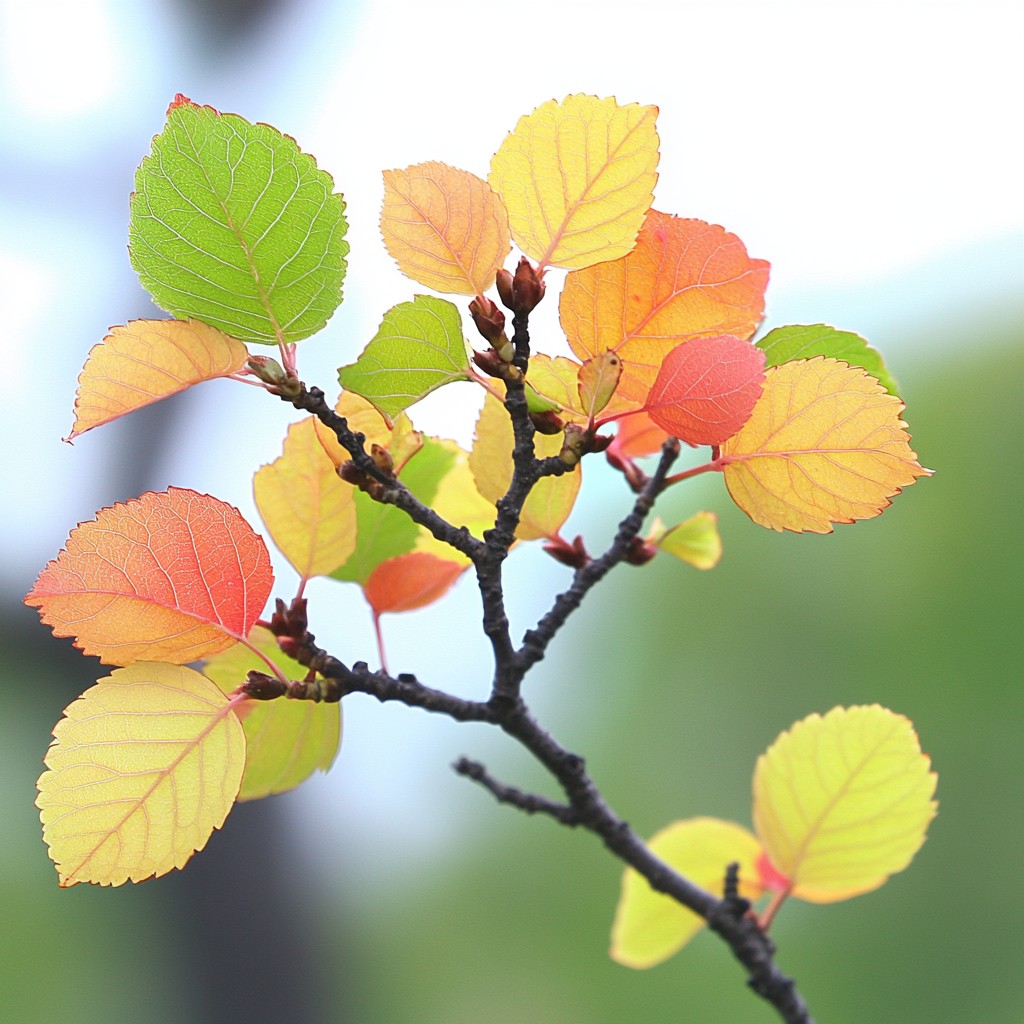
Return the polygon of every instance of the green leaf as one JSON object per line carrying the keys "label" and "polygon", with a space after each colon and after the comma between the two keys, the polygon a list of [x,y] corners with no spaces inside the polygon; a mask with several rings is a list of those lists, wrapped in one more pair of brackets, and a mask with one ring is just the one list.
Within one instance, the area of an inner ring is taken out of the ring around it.
{"label": "green leaf", "polygon": [[367,399],[389,419],[438,388],[453,381],[470,379],[468,352],[459,311],[451,302],[433,296],[417,295],[412,301],[396,305],[385,314],[377,333],[364,350],[357,362],[339,369],[339,380],[343,387]]}
{"label": "green leaf", "polygon": [[[421,530],[405,513],[391,505],[382,505],[360,490],[355,495],[357,522],[356,549],[343,565],[330,574],[333,579],[364,584],[376,567],[388,559],[412,551],[416,546]],[[442,440],[427,437],[421,448],[409,460],[399,475],[400,479],[419,500],[428,505],[432,505],[441,480],[448,474],[457,459],[453,450]]]}
{"label": "green leaf", "polygon": [[[252,704],[242,722],[246,743],[245,767],[238,799],[243,801],[291,790],[317,770],[327,771],[335,759],[340,741],[341,724],[340,703],[325,704],[281,698]],[[268,672],[267,664],[241,642],[210,658],[203,667],[203,673],[228,695],[244,682],[249,670]],[[267,654],[289,679],[304,679],[307,669],[281,652],[273,635],[264,627],[254,627],[249,636],[250,642]]]}
{"label": "green leaf", "polygon": [[179,318],[195,317],[245,342],[269,344],[296,342],[322,329],[339,304],[349,248],[344,238],[347,227],[342,196],[333,192],[333,179],[290,139],[273,128],[185,101],[170,108],[165,126],[136,173],[131,212],[129,247],[131,260],[143,284],[159,305]]}
{"label": "green leaf", "polygon": [[863,338],[851,332],[841,331],[828,325],[818,324],[814,325],[793,325],[776,328],[755,344],[766,353],[766,367],[774,366],[798,359],[807,359],[819,355],[842,360],[852,366],[859,366],[876,378],[890,394],[899,397],[898,385],[886,368],[880,353]]}

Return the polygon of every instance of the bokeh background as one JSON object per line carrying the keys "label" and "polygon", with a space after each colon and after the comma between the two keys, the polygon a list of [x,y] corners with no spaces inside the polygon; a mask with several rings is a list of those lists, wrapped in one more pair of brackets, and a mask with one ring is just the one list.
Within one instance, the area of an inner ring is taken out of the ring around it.
{"label": "bokeh background", "polygon": [[[704,933],[681,956],[649,972],[630,972],[607,959],[607,936],[621,872],[593,839],[501,808],[449,770],[460,753],[482,758],[508,782],[549,789],[525,757],[485,732],[357,697],[347,701],[344,746],[334,770],[288,795],[238,807],[187,870],[133,888],[60,890],[40,839],[33,788],[54,722],[103,670],[51,636],[19,599],[74,525],[105,505],[172,484],[209,491],[239,506],[254,522],[250,475],[278,452],[289,411],[218,381],[65,445],[80,364],[110,325],[154,314],[126,259],[127,200],[135,170],[175,93],[281,127],[333,173],[349,204],[351,254],[345,302],[324,333],[299,347],[302,376],[331,390],[337,365],[353,360],[387,308],[416,290],[393,267],[377,235],[381,169],[437,158],[483,175],[504,133],[537,104],[578,90],[659,105],[662,148],[657,208],[724,224],[773,265],[766,326],[825,321],[869,337],[902,382],[916,449],[937,475],[914,486],[879,519],[815,538],[768,534],[732,508],[720,481],[697,480],[667,498],[665,515],[717,510],[727,554],[707,575],[667,560],[617,572],[566,629],[528,691],[561,740],[582,753],[613,805],[645,835],[676,818],[708,813],[750,824],[750,777],[756,756],[793,720],[835,705],[879,701],[912,718],[939,773],[940,813],[915,864],[876,893],[830,907],[789,904],[775,925],[781,958],[822,1022],[1013,1021],[1024,1012],[1019,854],[1021,839],[1021,381],[1024,377],[1024,201],[1020,184],[1020,4],[980,2],[655,3],[260,0],[4,2],[0,3],[0,275],[5,343],[0,385],[0,557],[0,1005],[11,1022],[361,1022],[592,1024],[686,1020],[754,1024],[773,1020],[716,939]],[[485,693],[487,674],[473,587],[464,582],[438,607],[385,622],[391,665],[473,696]],[[357,592],[326,582],[310,588],[316,635],[345,659],[374,658],[369,617]],[[522,549],[510,563],[514,626],[525,630],[569,577],[536,550]],[[583,499],[567,529],[598,549],[629,500],[611,474],[589,465]],[[469,441],[473,397],[456,387],[417,411],[423,428]],[[537,346],[559,352],[553,300],[537,319]]]}

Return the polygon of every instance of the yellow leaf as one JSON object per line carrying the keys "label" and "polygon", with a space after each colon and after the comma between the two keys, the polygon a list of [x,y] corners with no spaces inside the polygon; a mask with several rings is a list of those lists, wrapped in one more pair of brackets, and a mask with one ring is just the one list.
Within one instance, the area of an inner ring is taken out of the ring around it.
{"label": "yellow leaf", "polygon": [[620,257],[631,250],[653,197],[659,142],[655,127],[657,107],[632,104],[620,106],[614,99],[572,94],[561,103],[551,100],[521,118],[492,159],[489,182],[506,204],[512,235],[524,253],[536,260],[541,268],[550,265],[576,269]]}
{"label": "yellow leaf", "polygon": [[[514,438],[510,419],[502,402],[488,392],[477,422],[474,445],[469,457],[469,463],[479,493],[494,505],[507,492],[513,473],[512,453]],[[578,467],[572,471],[540,480],[531,492],[524,506],[516,536],[520,541],[556,536],[571,511],[580,487],[581,475]],[[563,443],[563,435],[536,435],[534,439],[536,455],[541,458],[559,454]]]}
{"label": "yellow leaf", "polygon": [[[739,862],[740,895],[752,901],[762,895],[756,863],[762,847],[749,831],[734,823],[713,818],[703,817],[673,823],[653,836],[647,844],[650,851],[689,880],[712,893],[722,893],[727,865]],[[623,965],[640,969],[657,965],[681,949],[705,923],[704,919],[664,894],[654,891],[643,877],[632,868],[627,868],[623,877],[622,890],[612,930],[611,957]]]}
{"label": "yellow leaf", "polygon": [[427,162],[399,170],[384,171],[385,194],[380,224],[386,247],[404,274],[417,282],[442,293],[483,294],[494,282],[495,274],[510,250],[508,219],[502,202],[487,183],[471,173],[436,162]]}
{"label": "yellow leaf", "polygon": [[701,511],[680,524],[662,532],[654,542],[658,548],[699,569],[708,570],[718,564],[722,553],[722,541],[717,529],[717,517],[713,512]]}
{"label": "yellow leaf", "polygon": [[641,408],[667,354],[680,343],[691,338],[731,335],[745,341],[751,337],[761,319],[770,266],[766,261],[749,257],[741,239],[721,227],[698,220],[681,218],[650,210],[632,250],[620,259],[568,273],[559,303],[560,322],[575,355],[584,360],[612,350],[622,359],[622,376],[608,414]]}
{"label": "yellow leaf", "polygon": [[245,757],[243,730],[227,698],[214,684],[192,669],[161,663],[137,662],[96,683],[66,709],[44,761],[46,768],[37,785],[44,837],[64,888],[84,881],[111,886],[162,875],[184,865],[223,823],[238,793]]}
{"label": "yellow leaf", "polygon": [[258,511],[277,546],[303,579],[329,573],[345,562],[354,549],[356,542],[356,516],[352,487],[341,480],[317,435],[315,417],[310,417],[289,426],[282,456],[257,471],[254,478],[254,492]]}
{"label": "yellow leaf", "polygon": [[204,381],[237,373],[245,367],[249,352],[240,341],[198,320],[138,320],[113,328],[105,340],[91,349],[79,378],[73,430],[65,440],[70,441],[88,430]]}
{"label": "yellow leaf", "polygon": [[934,816],[936,777],[909,720],[878,705],[833,709],[824,716],[812,714],[781,735],[757,763],[754,776],[754,826],[773,867],[790,881],[794,896],[814,902],[832,902],[870,891],[907,866],[924,841],[926,828]]}
{"label": "yellow leaf", "polygon": [[735,503],[757,523],[776,530],[831,532],[833,523],[848,523],[876,516],[890,504],[889,498],[931,471],[920,467],[901,416],[905,405],[863,370],[831,358],[818,357],[784,364],[767,369],[762,394],[745,426],[721,446],[726,484]]}
{"label": "yellow leaf", "polygon": [[[341,729],[341,704],[280,699],[251,703],[242,721],[246,742],[245,767],[238,798],[241,802],[291,790],[317,770],[327,771],[338,753]],[[268,671],[267,664],[245,644],[240,643],[207,660],[202,671],[226,693],[230,693],[243,683],[249,670]],[[303,679],[308,670],[281,652],[273,635],[264,627],[254,627],[248,640],[269,656],[288,679]]]}

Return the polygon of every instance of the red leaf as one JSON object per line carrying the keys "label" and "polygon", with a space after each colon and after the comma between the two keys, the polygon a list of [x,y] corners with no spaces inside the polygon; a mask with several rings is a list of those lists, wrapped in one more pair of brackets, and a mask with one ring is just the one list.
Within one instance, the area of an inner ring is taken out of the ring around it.
{"label": "red leaf", "polygon": [[765,353],[750,343],[729,335],[710,338],[697,338],[678,345],[665,357],[644,406],[651,420],[668,433],[692,445],[718,445],[734,435],[746,422],[761,393],[764,379]]}

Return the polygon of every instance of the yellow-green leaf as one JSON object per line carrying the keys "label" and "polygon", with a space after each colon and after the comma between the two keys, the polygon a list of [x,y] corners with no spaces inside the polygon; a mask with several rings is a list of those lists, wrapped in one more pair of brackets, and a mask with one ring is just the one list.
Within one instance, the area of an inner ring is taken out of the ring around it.
{"label": "yellow-green leaf", "polygon": [[487,183],[469,172],[431,161],[402,169],[384,171],[385,194],[380,224],[385,245],[403,273],[419,283],[442,293],[480,295],[493,285],[495,274],[510,250],[508,219],[502,202]]}
{"label": "yellow-green leaf", "polygon": [[828,533],[835,523],[848,523],[877,516],[891,503],[889,499],[929,471],[920,466],[901,415],[905,405],[862,369],[831,358],[816,357],[767,369],[762,393],[746,424],[721,446],[726,484],[734,501],[755,522],[771,529]]}
{"label": "yellow-green leaf", "polygon": [[[692,882],[713,893],[722,893],[727,865],[739,862],[740,895],[752,901],[761,896],[756,863],[762,847],[749,831],[734,823],[713,818],[703,817],[673,823],[653,836],[647,845],[651,852]],[[704,919],[669,897],[652,889],[646,880],[632,868],[627,868],[623,876],[622,889],[612,930],[611,957],[623,965],[640,969],[657,965],[681,949],[705,923]]]}
{"label": "yellow-green leaf", "polygon": [[[507,491],[513,476],[512,452],[514,437],[510,419],[502,402],[488,392],[477,422],[474,445],[468,460],[479,492],[485,499],[495,504]],[[581,482],[581,474],[578,468],[562,475],[543,478],[534,487],[524,505],[516,535],[521,541],[556,536],[573,508]],[[536,455],[541,458],[558,455],[563,443],[563,435],[536,435],[534,439]]]}
{"label": "yellow-green leaf", "polygon": [[870,891],[882,885],[889,876],[906,868],[922,843],[937,806],[933,799],[937,778],[909,720],[879,705],[833,709],[824,716],[812,714],[781,735],[756,764],[754,779],[754,826],[773,867],[790,881],[793,895],[814,902],[832,902]]}
{"label": "yellow-green leaf", "polygon": [[198,320],[136,320],[112,329],[110,334],[90,351],[78,381],[73,430],[65,440],[70,441],[89,430],[204,381],[237,373],[245,367],[249,352],[240,341]]}
{"label": "yellow-green leaf", "polygon": [[[245,767],[238,798],[243,801],[291,790],[317,770],[328,771],[337,754],[341,732],[341,704],[281,699],[252,703],[242,721],[246,742]],[[240,643],[208,660],[203,668],[204,673],[226,693],[230,693],[245,681],[249,670],[268,672],[268,665],[246,645]],[[304,667],[281,652],[273,635],[263,627],[255,627],[248,640],[267,655],[288,679],[303,679],[308,672]]]}
{"label": "yellow-green leaf", "polygon": [[352,487],[338,477],[335,466],[318,437],[316,417],[309,417],[290,425],[284,444],[283,454],[273,462],[260,468],[254,476],[254,492],[257,508],[276,545],[303,579],[328,574],[343,564],[356,547],[356,514]]}
{"label": "yellow-green leaf", "polygon": [[238,793],[245,756],[245,739],[229,700],[211,681],[189,668],[162,663],[137,662],[96,683],[66,709],[44,761],[46,769],[36,784],[44,837],[64,888],[84,881],[111,886],[162,875],[184,865],[223,823]]}
{"label": "yellow-green leaf", "polygon": [[685,521],[658,534],[654,542],[658,548],[699,569],[708,570],[717,565],[722,553],[722,541],[717,529],[717,517],[713,512],[701,511]]}
{"label": "yellow-green leaf", "polygon": [[571,94],[560,103],[551,100],[521,118],[492,159],[489,182],[506,204],[512,236],[523,251],[543,266],[579,268],[618,258],[631,250],[652,200],[657,173],[659,139],[655,127],[657,107],[634,104],[620,105],[613,99]]}

